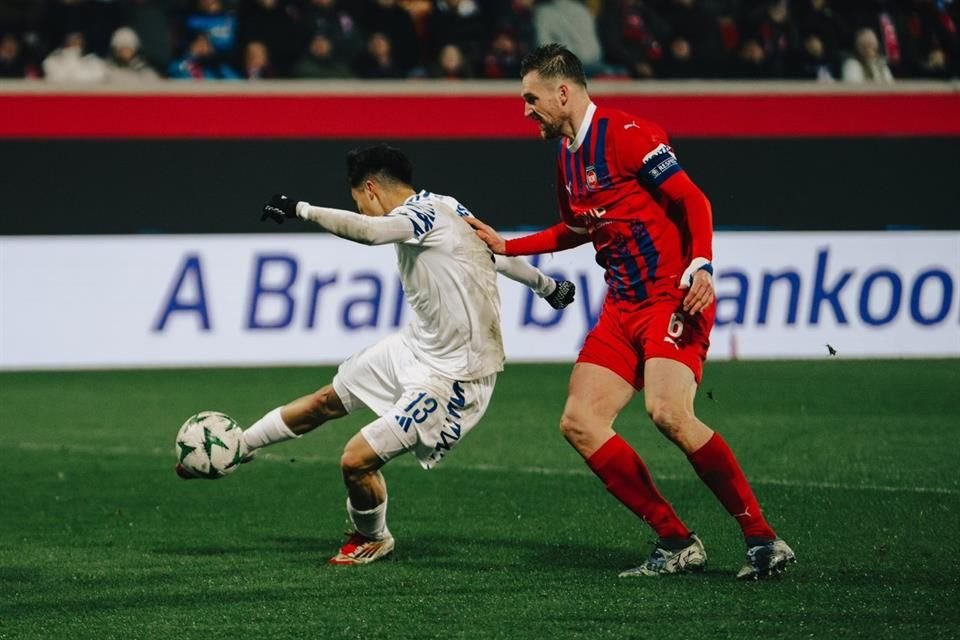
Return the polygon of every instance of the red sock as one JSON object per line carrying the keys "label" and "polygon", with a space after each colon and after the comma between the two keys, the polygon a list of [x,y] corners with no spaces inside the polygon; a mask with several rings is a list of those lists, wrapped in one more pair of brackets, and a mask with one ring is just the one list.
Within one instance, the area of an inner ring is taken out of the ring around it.
{"label": "red sock", "polygon": [[591,469],[605,484],[607,490],[632,511],[649,524],[660,538],[678,537],[685,538],[690,535],[690,531],[678,517],[671,506],[659,492],[655,486],[647,468],[641,459],[625,440],[615,434],[598,449],[586,462]]}
{"label": "red sock", "polygon": [[750,486],[731,449],[718,433],[714,433],[707,443],[688,457],[697,474],[716,496],[728,512],[735,518],[742,529],[745,537],[775,538],[776,535],[765,519]]}

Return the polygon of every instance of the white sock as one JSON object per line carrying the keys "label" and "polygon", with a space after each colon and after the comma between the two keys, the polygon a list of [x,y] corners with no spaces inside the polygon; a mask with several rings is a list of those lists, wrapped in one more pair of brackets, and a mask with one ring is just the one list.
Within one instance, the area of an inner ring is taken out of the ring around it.
{"label": "white sock", "polygon": [[252,450],[272,444],[301,437],[294,433],[290,429],[284,422],[281,416],[281,406],[269,412],[243,432],[244,443]]}
{"label": "white sock", "polygon": [[361,511],[354,508],[348,497],[347,500],[347,508],[348,514],[358,533],[368,538],[375,539],[382,539],[388,537],[390,533],[386,526],[386,522],[387,500],[374,508],[366,511]]}

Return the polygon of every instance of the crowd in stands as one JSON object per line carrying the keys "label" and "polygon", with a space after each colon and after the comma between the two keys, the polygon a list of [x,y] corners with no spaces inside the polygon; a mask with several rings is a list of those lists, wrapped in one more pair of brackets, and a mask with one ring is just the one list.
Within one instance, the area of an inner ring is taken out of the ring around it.
{"label": "crowd in stands", "polygon": [[947,0],[5,0],[0,3],[0,78],[33,78],[90,83],[174,79],[366,78],[373,79],[432,78],[517,78],[523,54],[540,43],[561,42],[579,56],[590,78],[632,79],[681,78],[770,78],[883,83],[899,78],[956,78],[960,69],[959,3]]}

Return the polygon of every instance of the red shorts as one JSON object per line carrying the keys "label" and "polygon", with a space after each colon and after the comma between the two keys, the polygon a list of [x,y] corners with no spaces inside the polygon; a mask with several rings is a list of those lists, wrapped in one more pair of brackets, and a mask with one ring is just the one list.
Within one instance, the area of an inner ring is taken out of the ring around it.
{"label": "red shorts", "polygon": [[646,360],[652,358],[665,358],[683,363],[692,371],[698,384],[702,377],[704,361],[709,347],[709,335],[714,323],[716,304],[712,304],[705,310],[693,316],[685,314],[682,310],[682,301],[686,291],[677,290],[676,294],[663,294],[639,303],[606,299],[597,323],[587,336],[577,361],[594,364],[609,369],[640,390],[644,387],[643,367]]}

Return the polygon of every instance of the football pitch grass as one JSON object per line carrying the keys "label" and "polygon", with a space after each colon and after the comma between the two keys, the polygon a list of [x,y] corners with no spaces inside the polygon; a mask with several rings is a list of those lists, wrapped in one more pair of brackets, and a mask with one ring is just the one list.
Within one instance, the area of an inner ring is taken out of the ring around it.
{"label": "football pitch grass", "polygon": [[617,573],[642,561],[654,535],[611,497],[559,434],[557,426],[570,365],[511,365],[503,372],[486,418],[438,468],[425,473],[408,455],[385,468],[390,492],[389,522],[398,544],[392,558],[364,567],[326,566],[347,525],[338,462],[343,443],[372,416],[353,415],[300,439],[262,451],[258,459],[224,480],[183,482],[174,475],[174,436],[183,419],[202,409],[222,410],[247,425],[274,406],[329,381],[332,368],[161,370],[0,374],[0,470],[0,638],[657,638],[960,638],[960,482],[958,478],[960,363],[956,361],[712,362],[696,405],[701,418],[722,433],[737,453],[772,523],[797,552],[799,562],[780,579],[746,583],[733,580],[744,556],[739,531],[677,450],[655,431],[637,398],[617,423],[618,430],[644,457],[661,489],[705,542],[710,559],[705,574],[624,580]]}

